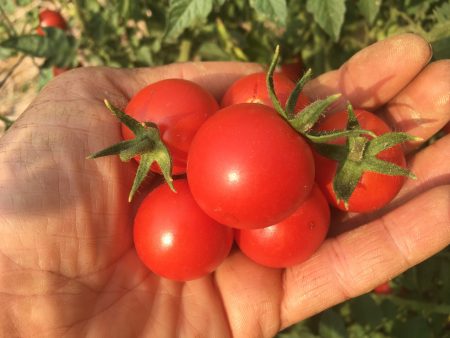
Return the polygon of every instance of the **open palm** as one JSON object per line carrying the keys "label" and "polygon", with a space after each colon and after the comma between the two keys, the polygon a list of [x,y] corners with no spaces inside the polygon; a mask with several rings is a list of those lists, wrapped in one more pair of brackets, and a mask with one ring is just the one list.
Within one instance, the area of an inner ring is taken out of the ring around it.
{"label": "open palm", "polygon": [[[410,166],[418,177],[418,181],[408,181],[398,197],[386,209],[371,215],[335,216],[330,237],[315,255],[305,263],[285,270],[270,269],[256,265],[235,249],[216,272],[207,277],[184,283],[179,283],[160,278],[146,269],[136,256],[132,241],[132,223],[137,203],[152,186],[151,178],[131,205],[126,202],[135,171],[135,163],[121,163],[117,157],[86,160],[87,155],[120,140],[119,124],[103,105],[103,98],[123,107],[133,94],[149,83],[173,77],[190,79],[209,89],[218,98],[237,77],[260,70],[256,65],[240,63],[187,63],[149,69],[123,70],[104,68],[86,68],[69,72],[52,81],[0,141],[0,337],[49,336],[54,337],[271,337],[281,329],[347,299],[361,294],[436,253],[450,243],[449,197],[450,171],[450,136],[445,137],[427,148],[417,151],[418,144],[410,145]],[[306,89],[311,99],[340,92],[356,106],[378,111],[396,130],[406,131],[427,140],[450,119],[450,60],[428,64],[431,52],[426,42],[414,35],[397,36],[374,45],[357,54],[340,69],[317,77]]]}

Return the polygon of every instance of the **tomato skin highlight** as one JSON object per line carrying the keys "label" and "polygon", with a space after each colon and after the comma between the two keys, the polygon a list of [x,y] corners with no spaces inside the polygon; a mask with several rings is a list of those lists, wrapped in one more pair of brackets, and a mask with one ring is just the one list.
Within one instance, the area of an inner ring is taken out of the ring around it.
{"label": "tomato skin highlight", "polygon": [[314,183],[314,163],[311,150],[305,140],[280,117],[274,109],[261,104],[251,103],[242,103],[223,108],[213,115],[201,126],[192,143],[188,158],[187,177],[194,198],[203,210],[218,222],[235,228],[261,228],[280,221],[292,213],[308,195]]}
{"label": "tomato skin highlight", "polygon": [[[153,122],[158,126],[162,140],[167,147],[172,158],[173,164],[172,174],[177,175],[185,173],[186,169],[187,156],[191,141],[201,124],[211,115],[219,109],[219,105],[213,96],[199,85],[191,81],[180,79],[167,79],[148,85],[131,98],[124,112],[141,122]],[[122,125],[122,134],[125,140],[134,139],[134,134],[124,125]],[[152,171],[160,173],[160,168],[156,165],[152,165]]]}
{"label": "tomato skin highlight", "polygon": [[[266,73],[260,72],[247,75],[237,80],[228,88],[221,101],[221,107],[225,107],[239,103],[258,103],[273,107],[273,105],[267,89],[266,78]],[[275,92],[283,108],[285,107],[288,98],[296,84],[283,74],[275,72],[273,77]],[[296,105],[295,110],[297,112],[307,106],[310,102],[308,98],[301,93]]]}
{"label": "tomato skin highlight", "polygon": [[318,249],[324,240],[328,231],[330,222],[330,212],[328,203],[319,188],[315,185],[311,193],[308,197],[297,209],[294,213],[282,221],[271,226],[260,229],[247,229],[235,230],[235,239],[242,252],[251,259],[261,265],[274,268],[285,268],[299,264],[309,259],[314,252]]}
{"label": "tomato skin highlight", "polygon": [[163,277],[174,280],[181,281],[196,279],[210,273],[227,257],[233,242],[233,233],[231,229],[218,223],[206,215],[198,206],[192,197],[186,179],[174,180],[175,193],[170,190],[167,184],[162,184],[154,190],[144,199],[137,212],[134,224],[134,241],[137,253],[141,260],[150,270]]}
{"label": "tomato skin highlight", "polygon": [[53,27],[58,28],[64,30],[67,28],[67,24],[65,19],[63,17],[59,12],[47,9],[45,9],[39,13],[39,25],[37,29],[37,34],[43,36],[46,34],[42,28],[45,27]]}
{"label": "tomato skin highlight", "polygon": [[[356,212],[371,212],[379,209],[386,205],[398,194],[406,178],[402,176],[392,176],[368,171],[363,174],[349,200],[347,210],[342,200],[338,204],[333,187],[333,181],[337,168],[337,162],[324,157],[314,152],[316,167],[316,181],[324,193],[330,203],[337,208],[345,211]],[[358,121],[362,129],[372,130],[377,136],[391,131],[390,127],[381,119],[373,113],[360,109],[354,109]],[[348,117],[347,111],[343,111],[330,115],[321,120],[317,126],[317,130],[325,130],[344,129],[346,125]],[[406,160],[400,144],[380,152],[376,158],[394,163],[402,167],[406,167]]]}

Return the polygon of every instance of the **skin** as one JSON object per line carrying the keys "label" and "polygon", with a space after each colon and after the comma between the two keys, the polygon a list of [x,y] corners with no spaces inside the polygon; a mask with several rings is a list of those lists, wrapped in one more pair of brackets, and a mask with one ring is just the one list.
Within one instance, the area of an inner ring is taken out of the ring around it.
{"label": "skin", "polygon": [[[11,337],[272,337],[281,329],[343,301],[364,293],[435,254],[450,244],[449,199],[450,176],[449,167],[450,139],[448,135],[427,148],[415,151],[420,144],[409,145],[409,164],[420,179],[407,182],[397,198],[386,209],[364,217],[334,217],[332,227],[338,229],[306,263],[284,270],[262,268],[235,250],[214,274],[191,282],[179,283],[156,277],[139,262],[132,245],[132,222],[135,206],[126,203],[135,168],[134,163],[122,164],[116,156],[94,160],[84,160],[88,154],[118,141],[121,128],[101,102],[105,98],[122,107],[144,85],[167,77],[179,77],[193,80],[209,89],[218,99],[232,81],[244,74],[260,70],[255,65],[229,63],[192,63],[150,69],[128,70],[93,68],[72,70],[55,78],[0,140],[0,327],[0,336]],[[375,110],[388,119],[394,129],[407,131],[426,140],[448,122],[450,114],[450,60],[429,63],[431,52],[427,43],[416,35],[405,34],[396,36],[367,48],[354,56],[340,69],[318,77],[307,88],[308,95],[313,98],[341,91],[358,106]],[[141,190],[141,196],[154,185],[150,179],[147,187]]]}

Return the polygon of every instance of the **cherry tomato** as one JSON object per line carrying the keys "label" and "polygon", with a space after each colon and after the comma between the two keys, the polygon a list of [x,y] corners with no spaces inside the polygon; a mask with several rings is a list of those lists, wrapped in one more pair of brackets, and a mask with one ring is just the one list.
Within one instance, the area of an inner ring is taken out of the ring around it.
{"label": "cherry tomato", "polygon": [[[204,89],[195,83],[187,80],[177,79],[167,79],[151,84],[139,91],[136,95],[132,97],[125,110],[126,113],[141,122],[153,122],[158,126],[162,140],[167,147],[172,158],[173,164],[172,174],[176,175],[185,173],[186,167],[187,156],[191,141],[201,124],[211,115],[219,109],[218,103],[212,95]],[[125,140],[134,138],[134,134],[124,125],[122,125],[122,134]],[[155,165],[151,169],[156,172],[160,172],[159,166]]]}
{"label": "cherry tomato", "polygon": [[373,291],[377,294],[390,294],[392,293],[392,289],[389,283],[390,282],[386,282],[386,283],[381,284],[374,289]]}
{"label": "cherry tomato", "polygon": [[242,252],[251,259],[261,265],[276,268],[284,268],[299,264],[307,260],[320,246],[324,240],[328,231],[330,220],[330,212],[328,203],[318,187],[314,186],[313,190],[306,200],[300,205],[294,213],[279,223],[260,229],[248,229],[236,230],[235,235],[236,241]]}
{"label": "cherry tomato", "polygon": [[[241,78],[234,82],[228,89],[222,98],[221,105],[223,107],[238,103],[261,103],[273,107],[273,105],[267,89],[266,78],[266,73],[261,72],[248,75]],[[295,85],[288,77],[280,73],[275,73],[273,77],[275,92],[282,106],[285,107],[286,102]],[[300,94],[295,110],[298,112],[309,104],[309,100],[305,95]]]}
{"label": "cherry tomato", "polygon": [[[356,212],[368,212],[376,210],[382,207],[391,201],[397,194],[401,188],[405,180],[404,176],[393,176],[367,171],[363,174],[349,200],[348,209],[346,209],[343,202],[338,203],[333,188],[333,181],[337,168],[337,162],[324,157],[315,153],[316,169],[316,181],[331,204],[342,210]],[[391,131],[388,125],[381,119],[372,113],[361,109],[354,109],[358,121],[362,129],[373,131],[377,136]],[[342,111],[335,114],[329,115],[317,125],[317,130],[324,130],[345,129],[348,118],[348,111]],[[403,167],[407,165],[401,146],[398,145],[382,151],[376,157]]]}
{"label": "cherry tomato", "polygon": [[43,29],[41,28],[46,27],[52,27],[59,28],[63,30],[67,29],[67,24],[65,20],[59,12],[47,9],[44,10],[39,13],[39,25],[37,29],[37,34],[42,35],[42,36],[45,34]]}
{"label": "cherry tomato", "polygon": [[258,103],[240,103],[221,109],[211,117],[201,126],[192,143],[188,158],[187,175],[193,196],[202,209],[209,215],[220,223],[237,228],[261,228],[280,221],[292,213],[308,195],[314,183],[314,163],[310,147],[299,134],[285,122],[273,108]]}
{"label": "cherry tomato", "polygon": [[213,271],[227,256],[231,248],[233,240],[233,234],[231,229],[218,223],[206,215],[198,206],[192,197],[186,179],[174,180],[176,193],[172,192],[167,184],[162,184],[146,196],[139,208],[136,215],[134,225],[134,241],[137,253],[144,264],[153,272],[163,277],[179,281],[184,281],[199,278]]}

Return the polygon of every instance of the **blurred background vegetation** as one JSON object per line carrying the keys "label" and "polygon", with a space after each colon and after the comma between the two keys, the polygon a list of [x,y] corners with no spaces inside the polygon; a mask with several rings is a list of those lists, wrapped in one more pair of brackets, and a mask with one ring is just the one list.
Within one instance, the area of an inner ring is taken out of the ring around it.
{"label": "blurred background vegetation", "polygon": [[[18,116],[46,82],[63,71],[76,67],[103,65],[117,67],[132,67],[151,66],[194,60],[232,60],[251,61],[265,64],[269,61],[275,46],[281,44],[282,62],[296,79],[307,68],[312,68],[315,75],[338,67],[348,58],[363,47],[392,35],[404,32],[413,32],[426,38],[433,47],[434,59],[450,58],[450,0],[219,0],[88,0],[66,1],[4,0],[0,1],[0,118],[5,128]],[[372,292],[334,307],[280,333],[279,338],[342,337],[368,337],[443,338],[450,337],[450,250],[445,250]],[[45,9],[60,13],[67,26],[61,28],[39,15]],[[45,28],[40,35],[36,29]]]}

